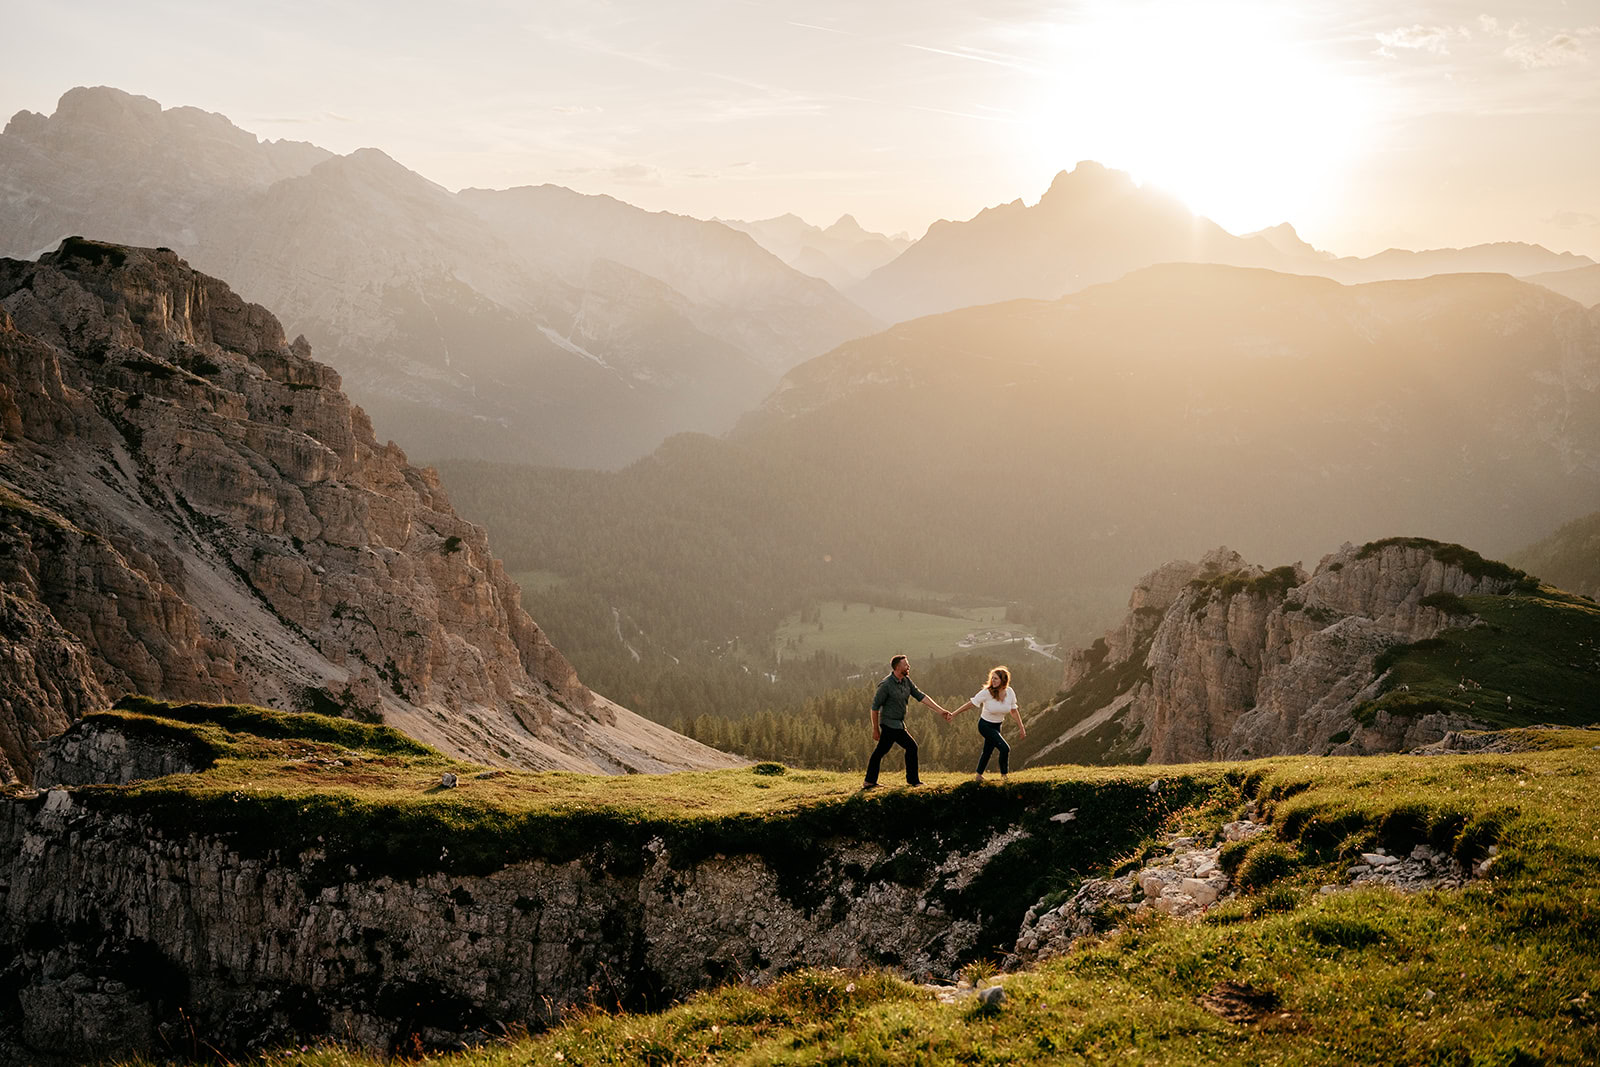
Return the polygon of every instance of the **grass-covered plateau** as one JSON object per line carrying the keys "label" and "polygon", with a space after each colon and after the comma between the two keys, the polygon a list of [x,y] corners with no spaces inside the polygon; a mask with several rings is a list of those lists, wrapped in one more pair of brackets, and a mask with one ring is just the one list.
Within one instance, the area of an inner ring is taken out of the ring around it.
{"label": "grass-covered plateau", "polygon": [[[614,779],[491,771],[393,745],[386,731],[350,723],[341,738],[267,737],[194,710],[147,708],[165,730],[187,726],[216,747],[210,770],[129,787],[78,790],[91,804],[138,807],[189,828],[291,844],[308,833],[336,833],[375,856],[445,833],[466,852],[432,864],[494,865],[529,852],[580,851],[605,832],[647,823],[719,851],[865,832],[887,819],[913,837],[1014,821],[1030,827],[1075,799],[1091,875],[1134,871],[1173,832],[1210,838],[1251,803],[1273,832],[1228,850],[1227,864],[1249,889],[1193,922],[1146,913],[1033,970],[1004,976],[1004,1002],[987,1008],[971,997],[948,1003],[933,991],[884,972],[803,971],[758,988],[734,985],[708,991],[657,1014],[633,1015],[595,1004],[550,1029],[427,1061],[457,1067],[558,1063],[957,1064],[1025,1062],[1534,1064],[1600,1062],[1600,762],[1600,732],[1528,728],[1507,733],[1519,751],[1491,755],[1342,758],[1284,757],[1243,763],[1139,768],[1058,767],[1015,774],[1006,786],[978,787],[955,776],[934,776],[928,788],[857,794],[855,776],[771,768]],[[1399,854],[1426,843],[1471,865],[1494,856],[1485,876],[1460,889],[1411,892],[1345,886],[1347,868],[1378,846]],[[307,1065],[377,1064],[378,1060],[331,1046],[270,1055],[264,1063]],[[1015,878],[1035,881],[1042,855],[1017,855]],[[444,770],[463,775],[458,789],[438,788]],[[1062,895],[1081,874],[1063,871]],[[1140,810],[1133,797],[1164,798]]]}

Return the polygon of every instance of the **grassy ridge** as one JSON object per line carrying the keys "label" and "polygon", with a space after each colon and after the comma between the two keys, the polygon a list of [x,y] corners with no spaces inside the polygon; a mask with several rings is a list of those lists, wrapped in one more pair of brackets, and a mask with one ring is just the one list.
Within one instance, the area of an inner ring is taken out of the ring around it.
{"label": "grassy ridge", "polygon": [[1378,674],[1389,671],[1380,697],[1355,709],[1356,719],[1370,725],[1377,711],[1416,715],[1438,711],[1465,715],[1496,728],[1539,722],[1579,725],[1600,720],[1600,707],[1595,698],[1595,679],[1600,676],[1600,607],[1591,600],[1545,586],[1504,595],[1435,598],[1435,606],[1460,617],[1460,623],[1430,639],[1389,649],[1374,665]]}
{"label": "grassy ridge", "polygon": [[[1076,883],[1156,830],[1174,812],[1219,787],[1216,771],[1175,779],[1159,793],[1149,792],[1150,770],[1086,770],[1075,776],[1017,775],[1006,789],[976,787],[962,774],[931,774],[922,792],[887,787],[871,796],[860,792],[860,772],[797,771],[773,764],[741,770],[624,777],[497,770],[458,761],[389,730],[308,713],[139,700],[88,718],[177,743],[204,746],[212,758],[205,770],[121,787],[82,787],[74,792],[91,809],[141,814],[158,824],[223,838],[244,855],[289,857],[309,852],[319,855],[310,877],[328,883],[384,875],[405,878],[431,873],[482,874],[525,860],[594,862],[617,874],[638,869],[647,842],[660,838],[677,864],[688,865],[715,853],[760,855],[779,875],[780,887],[796,903],[808,905],[828,887],[817,884],[836,840],[847,839],[896,846],[913,826],[912,847],[889,877],[917,882],[951,849],[978,849],[999,829],[1020,823],[1031,835],[1012,845],[1005,877],[982,876],[948,904],[950,913],[993,925],[993,944],[1013,934],[1021,913],[1039,897]],[[1048,816],[1077,807],[1084,823],[1069,830]],[[445,773],[457,775],[457,787],[440,786]]]}
{"label": "grassy ridge", "polygon": [[[289,823],[309,810],[380,810],[395,821],[498,832],[531,815],[547,833],[565,821],[590,833],[649,823],[651,832],[684,830],[720,851],[778,840],[801,854],[814,836],[916,827],[918,837],[985,833],[999,822],[1020,817],[1047,847],[1002,857],[997,870],[1020,900],[1040,888],[1035,869],[1080,851],[1100,873],[1133,870],[1148,853],[1156,831],[1208,835],[1253,800],[1275,833],[1229,851],[1228,862],[1251,890],[1192,924],[1153,915],[1007,983],[1007,1000],[996,1012],[945,1002],[883,973],[801,972],[762,988],[723,987],[656,1015],[630,1015],[593,1007],[549,1032],[431,1061],[458,1067],[543,1063],[855,1063],[1148,1062],[1520,1064],[1595,1062],[1600,1056],[1600,790],[1600,732],[1534,728],[1507,735],[1524,749],[1513,754],[1439,757],[1281,758],[1233,764],[1148,768],[1058,768],[1029,772],[1004,790],[936,781],[931,789],[852,796],[853,781],[833,774],[741,771],[600,780],[565,774],[496,776],[441,794],[428,781],[452,761],[344,751],[345,767],[307,768],[331,749],[283,739],[276,754],[223,755],[211,770],[122,790],[81,790],[81,797],[138,804],[169,797],[184,826],[211,821],[225,789],[242,811],[266,803]],[[1323,894],[1360,852],[1382,845],[1401,853],[1424,841],[1472,863],[1499,849],[1489,877],[1462,890],[1401,894],[1377,887]],[[269,1057],[273,1064],[338,1065],[380,1062],[333,1047]],[[1047,813],[1068,802],[1080,807],[1081,841],[1051,840]],[[1220,1013],[1228,989],[1245,993],[1246,1010]],[[1061,870],[1062,891],[1090,870]]]}

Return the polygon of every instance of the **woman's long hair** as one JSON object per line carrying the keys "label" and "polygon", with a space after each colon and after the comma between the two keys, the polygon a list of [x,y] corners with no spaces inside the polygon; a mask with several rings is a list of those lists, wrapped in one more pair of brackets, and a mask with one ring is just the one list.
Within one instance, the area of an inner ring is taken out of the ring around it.
{"label": "woman's long hair", "polygon": [[992,698],[996,700],[1000,700],[1009,684],[1010,676],[1009,669],[1004,666],[997,666],[990,671],[988,679],[987,687]]}

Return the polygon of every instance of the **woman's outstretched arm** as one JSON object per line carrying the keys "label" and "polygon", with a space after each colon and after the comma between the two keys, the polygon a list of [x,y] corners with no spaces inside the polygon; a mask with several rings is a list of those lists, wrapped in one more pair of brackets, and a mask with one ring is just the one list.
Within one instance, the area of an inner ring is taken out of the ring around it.
{"label": "woman's outstretched arm", "polygon": [[969,700],[958,708],[945,713],[946,721],[952,721],[955,716],[960,714],[966,710],[973,708],[976,706]]}

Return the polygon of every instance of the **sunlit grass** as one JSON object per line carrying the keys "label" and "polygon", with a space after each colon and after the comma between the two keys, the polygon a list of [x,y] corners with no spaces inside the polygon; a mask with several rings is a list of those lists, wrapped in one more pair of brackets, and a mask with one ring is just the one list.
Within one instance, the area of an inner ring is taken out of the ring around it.
{"label": "sunlit grass", "polygon": [[[476,769],[436,755],[370,754],[325,743],[235,738],[255,751],[227,755],[208,771],[101,794],[186,799],[241,795],[238,806],[342,796],[402,819],[426,811],[454,832],[474,827],[474,818],[533,816],[578,824],[697,826],[719,850],[760,846],[762,826],[792,846],[823,832],[869,832],[877,815],[927,836],[972,822],[982,834],[1010,820],[1037,827],[1068,798],[1079,800],[1084,841],[1099,840],[1096,874],[1133,870],[1160,833],[1185,832],[1208,838],[1253,802],[1274,832],[1238,849],[1232,860],[1251,890],[1194,923],[1147,915],[1034,971],[1006,977],[1004,1004],[987,1012],[970,999],[950,1004],[888,973],[815,970],[788,975],[765,987],[718,987],[657,1014],[631,1015],[590,1006],[543,1034],[488,1042],[474,1051],[423,1061],[458,1066],[711,1062],[761,1064],[1091,1062],[1407,1063],[1460,1064],[1580,1063],[1600,1061],[1600,790],[1600,732],[1532,729],[1513,732],[1522,752],[1482,756],[1341,758],[1283,757],[1237,764],[1125,768],[1051,768],[1018,775],[1010,788],[980,788],[945,775],[929,788],[857,795],[853,775],[753,769],[628,778],[502,773],[439,791],[438,773]],[[1473,864],[1497,850],[1489,878],[1464,888],[1404,894],[1378,887],[1326,893],[1360,852],[1382,846],[1401,854],[1424,842]],[[367,1066],[384,1060],[330,1047],[272,1055],[264,1063]],[[1250,991],[1265,1008],[1232,1022],[1207,1008],[1207,996],[1225,983]],[[1112,840],[1092,832],[1135,817],[1138,797],[1150,798],[1151,833]],[[997,861],[1019,878],[1049,855],[1018,853]]]}

